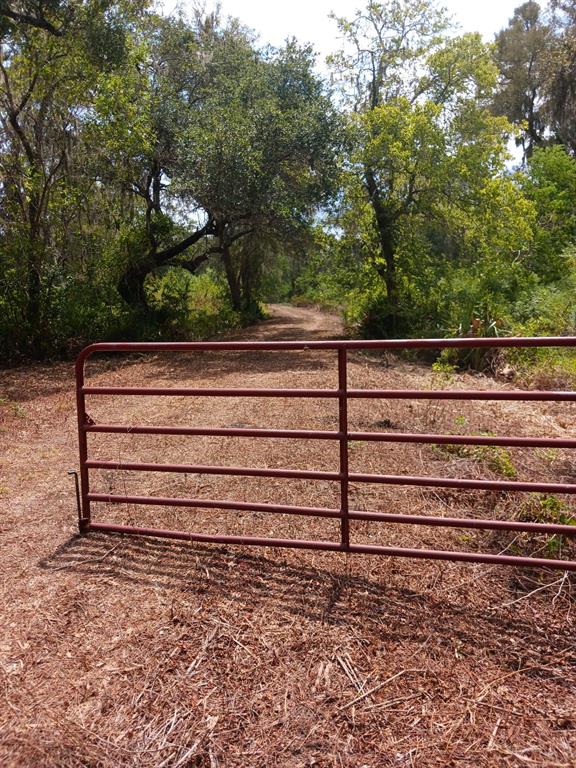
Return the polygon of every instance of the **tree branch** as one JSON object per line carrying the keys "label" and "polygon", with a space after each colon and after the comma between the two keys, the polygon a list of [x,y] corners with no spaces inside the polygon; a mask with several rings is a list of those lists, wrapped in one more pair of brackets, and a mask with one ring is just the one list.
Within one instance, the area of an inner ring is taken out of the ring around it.
{"label": "tree branch", "polygon": [[255,230],[252,228],[250,229],[241,231],[235,234],[228,238],[227,239],[227,244],[230,245],[237,240],[246,235],[250,234]]}
{"label": "tree branch", "polygon": [[7,72],[1,59],[0,60],[0,71],[4,83],[8,105],[7,113],[8,121],[21,143],[30,164],[34,164],[36,158],[33,149],[24,132],[18,120],[18,111],[15,106],[11,87]]}
{"label": "tree branch", "polygon": [[211,218],[203,227],[192,234],[188,237],[176,244],[162,251],[153,254],[156,265],[159,266],[181,253],[207,235],[215,234],[215,228],[213,220]]}
{"label": "tree branch", "polygon": [[205,251],[201,254],[196,256],[193,258],[186,261],[180,261],[177,265],[194,273],[200,265],[207,261],[210,255],[218,253],[222,250],[220,246],[213,246]]}
{"label": "tree branch", "polygon": [[5,17],[17,22],[17,23],[24,24],[46,31],[50,34],[59,37],[63,36],[63,30],[56,27],[43,17],[36,17],[21,13],[16,12],[7,7],[2,4],[0,7],[0,17]]}

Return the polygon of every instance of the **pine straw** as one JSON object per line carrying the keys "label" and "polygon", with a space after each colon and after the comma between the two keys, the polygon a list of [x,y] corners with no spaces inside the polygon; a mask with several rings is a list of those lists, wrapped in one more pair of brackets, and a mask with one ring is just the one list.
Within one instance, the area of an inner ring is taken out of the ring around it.
{"label": "pine straw", "polygon": [[[379,768],[383,766],[575,766],[576,682],[572,582],[561,573],[311,552],[193,545],[154,539],[75,534],[74,493],[66,470],[77,465],[71,366],[62,364],[0,373],[2,462],[2,598],[0,760],[2,766],[90,767],[262,766]],[[248,386],[333,386],[333,356],[304,354],[282,357],[213,356],[209,359],[102,360],[93,367],[92,381]],[[456,431],[464,417],[467,431],[562,435],[574,434],[570,404],[393,403],[388,405],[363,402],[350,409],[354,428],[377,429],[386,418],[398,430]],[[331,429],[335,424],[334,404],[166,399],[146,404],[135,398],[117,402],[92,399],[89,412],[97,419],[166,423],[253,424]],[[187,441],[110,436],[90,442],[94,456],[208,463],[335,468],[336,454],[329,446],[313,442],[214,440]],[[129,490],[327,505],[337,501],[329,483],[143,474],[135,479],[119,473],[95,473],[95,488]],[[134,520],[216,531],[318,537],[337,536],[333,521],[232,513],[109,507],[98,511],[98,519]],[[354,488],[353,507],[433,514],[514,516],[526,501],[509,495],[370,486]],[[497,477],[486,461],[420,446],[354,445],[350,464],[359,470]],[[356,523],[354,541],[475,549],[535,551],[543,541],[460,531]],[[379,357],[352,355],[351,385],[432,387],[429,369]],[[336,321],[312,310],[284,308],[255,332],[261,338],[330,336],[338,332]],[[520,479],[569,480],[574,470],[568,453],[510,452]],[[491,387],[497,384],[482,377],[461,376],[450,386]]]}

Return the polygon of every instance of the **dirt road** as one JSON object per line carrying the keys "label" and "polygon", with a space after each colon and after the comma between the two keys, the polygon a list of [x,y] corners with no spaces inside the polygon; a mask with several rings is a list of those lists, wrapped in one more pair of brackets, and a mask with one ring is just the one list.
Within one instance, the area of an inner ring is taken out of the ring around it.
{"label": "dirt road", "polygon": [[335,339],[342,338],[343,331],[341,319],[336,315],[331,315],[311,307],[297,307],[289,305],[273,304],[268,306],[269,319],[238,335],[249,340],[297,340],[301,339],[308,340]]}
{"label": "dirt road", "polygon": [[[76,536],[74,489],[66,471],[77,466],[72,365],[61,363],[0,372],[0,543],[2,560],[0,662],[0,765],[40,767],[269,768],[380,768],[384,766],[574,766],[576,750],[576,655],[571,582],[558,573],[284,550],[249,550],[100,535]],[[329,387],[336,385],[333,352],[207,353],[202,355],[99,360],[90,369],[90,380],[99,383],[170,386]],[[334,404],[277,399],[169,398],[92,398],[88,410],[95,421],[331,429],[337,425]],[[336,447],[296,441],[97,435],[89,443],[93,457],[207,464],[336,469]],[[452,430],[464,422],[471,431],[574,435],[572,406],[464,403],[460,406],[361,402],[351,407],[351,422],[357,429]],[[107,492],[181,495],[328,506],[338,502],[330,482],[163,475],[95,472],[93,489]],[[317,538],[337,535],[333,521],[217,511],[101,506],[97,518],[213,532]],[[446,454],[429,447],[353,444],[350,468],[371,472],[497,477],[503,469],[488,457]],[[362,487],[352,489],[355,507],[429,514],[512,516],[516,502],[502,495]],[[358,542],[500,550],[524,544],[490,535],[358,523],[352,534]],[[343,332],[337,318],[311,309],[274,306],[270,319],[240,335],[243,339],[336,338]],[[429,367],[361,354],[351,356],[350,385],[425,388],[433,384]],[[520,448],[509,455],[518,479],[567,479],[574,469],[563,453],[533,456]],[[495,387],[488,378],[457,375],[453,386]]]}

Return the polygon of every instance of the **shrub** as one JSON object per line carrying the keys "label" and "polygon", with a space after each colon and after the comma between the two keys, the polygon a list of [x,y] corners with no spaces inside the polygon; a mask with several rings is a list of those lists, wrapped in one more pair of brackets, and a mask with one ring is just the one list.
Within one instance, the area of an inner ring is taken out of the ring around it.
{"label": "shrub", "polygon": [[198,275],[192,275],[185,269],[178,267],[169,267],[150,274],[146,280],[145,286],[147,302],[156,315],[160,334],[168,338],[177,338],[185,340],[198,340],[212,337],[238,327],[240,323],[240,317],[231,307],[227,289],[221,277],[211,268]]}

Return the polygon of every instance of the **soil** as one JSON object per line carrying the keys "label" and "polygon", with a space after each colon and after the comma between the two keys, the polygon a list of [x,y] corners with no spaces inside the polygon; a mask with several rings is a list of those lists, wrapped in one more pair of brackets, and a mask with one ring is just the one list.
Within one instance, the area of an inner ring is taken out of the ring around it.
{"label": "soil", "polygon": [[[2,559],[0,661],[0,766],[193,768],[197,767],[378,768],[382,766],[576,766],[576,659],[573,584],[564,572],[295,550],[206,545],[105,534],[78,535],[72,469],[78,468],[73,364],[61,363],[0,371],[0,543]],[[88,381],[98,385],[221,387],[335,387],[335,353],[306,350],[301,352],[216,353],[100,357],[88,365]],[[575,436],[574,404],[459,401],[358,401],[350,404],[350,426],[357,431],[382,430]],[[97,422],[320,429],[337,429],[337,406],[332,400],[161,397],[91,397],[88,414]],[[99,459],[338,470],[338,447],[327,441],[91,434],[90,456]],[[575,483],[576,468],[567,450],[451,451],[431,446],[357,442],[350,446],[351,470],[374,473],[520,479]],[[338,506],[334,482],[94,470],[91,489],[107,493],[198,497],[329,507]],[[94,519],[212,533],[338,540],[337,521],[260,513],[94,504]],[[350,489],[353,508],[421,514],[548,519],[552,502],[521,494],[365,485]],[[353,542],[574,557],[572,545],[545,537],[358,522],[350,528]],[[349,386],[372,388],[503,388],[512,385],[481,375],[432,373],[430,365],[384,355],[352,353],[349,366]],[[270,318],[237,338],[270,340],[335,338],[342,335],[339,319],[313,309],[273,306]],[[568,520],[574,511],[570,501],[561,503],[561,513]]]}

